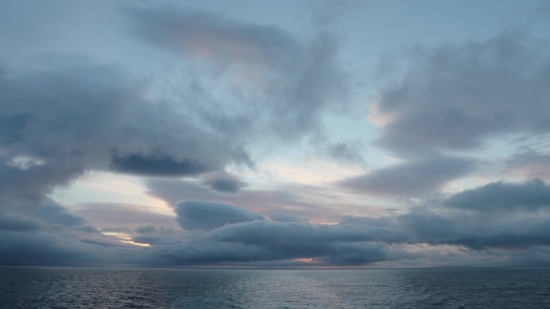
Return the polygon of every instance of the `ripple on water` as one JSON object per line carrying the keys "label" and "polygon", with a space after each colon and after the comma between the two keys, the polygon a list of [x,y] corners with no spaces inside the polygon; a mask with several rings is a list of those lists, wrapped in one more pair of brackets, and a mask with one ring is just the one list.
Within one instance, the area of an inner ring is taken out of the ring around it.
{"label": "ripple on water", "polygon": [[366,308],[379,309],[482,308],[550,308],[550,268],[528,269],[381,269],[347,270],[202,270],[89,268],[13,267],[1,267],[0,272],[0,308],[206,308],[239,308],[243,309],[284,308]]}

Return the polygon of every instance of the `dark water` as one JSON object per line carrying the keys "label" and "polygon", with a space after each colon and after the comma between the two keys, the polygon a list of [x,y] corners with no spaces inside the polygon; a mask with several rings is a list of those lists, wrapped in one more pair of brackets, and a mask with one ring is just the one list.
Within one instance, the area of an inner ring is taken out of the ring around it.
{"label": "dark water", "polygon": [[199,270],[96,268],[0,267],[0,308],[207,308],[426,308],[550,308],[550,268],[484,269],[384,269],[344,270]]}

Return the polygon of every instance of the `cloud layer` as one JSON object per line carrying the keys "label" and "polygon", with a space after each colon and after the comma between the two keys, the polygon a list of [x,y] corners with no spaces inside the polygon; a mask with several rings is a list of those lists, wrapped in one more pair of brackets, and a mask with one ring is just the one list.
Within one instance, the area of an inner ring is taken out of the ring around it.
{"label": "cloud layer", "polygon": [[550,39],[533,30],[511,27],[496,34],[408,48],[398,56],[405,65],[389,81],[373,78],[368,59],[382,41],[354,43],[359,27],[334,19],[334,12],[343,13],[332,4],[299,20],[270,24],[244,10],[191,8],[165,2],[75,4],[53,0],[50,9],[37,2],[14,2],[3,6],[0,20],[0,78],[0,259],[34,265],[236,266],[320,266],[549,265],[550,249],[550,78]]}

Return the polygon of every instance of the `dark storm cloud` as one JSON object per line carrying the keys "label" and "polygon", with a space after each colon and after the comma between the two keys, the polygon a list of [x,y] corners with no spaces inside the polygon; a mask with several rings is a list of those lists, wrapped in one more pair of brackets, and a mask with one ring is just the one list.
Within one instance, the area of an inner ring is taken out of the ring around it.
{"label": "dark storm cloud", "polygon": [[350,178],[339,182],[339,185],[350,189],[359,193],[366,193],[375,195],[390,196],[422,196],[428,193],[432,193],[439,189],[447,182],[460,177],[464,176],[473,170],[474,162],[465,158],[442,156],[434,156],[379,169],[369,174]]}
{"label": "dark storm cloud", "polygon": [[175,211],[178,216],[176,219],[182,228],[188,230],[193,230],[197,229],[204,230],[210,230],[229,224],[257,220],[265,220],[264,216],[252,212],[248,210],[234,205],[201,201],[194,201],[183,201],[177,204],[175,208]]}
{"label": "dark storm cloud", "polygon": [[521,33],[502,33],[496,37],[480,42],[470,41],[460,46],[447,45],[431,49],[419,49],[411,52],[413,63],[401,82],[382,91],[376,105],[381,114],[388,116],[392,120],[383,127],[383,134],[376,144],[396,152],[421,153],[433,148],[440,149],[453,150],[477,148],[483,145],[486,138],[509,133],[523,133],[536,134],[548,132],[550,128],[550,112],[548,80],[550,64],[548,49],[548,42],[532,39]]}
{"label": "dark storm cloud", "polygon": [[473,210],[483,212],[501,212],[514,210],[516,211],[535,210],[544,207],[550,208],[550,185],[545,184],[541,179],[535,179],[524,183],[516,183],[494,182],[475,189],[467,190],[460,193],[456,194],[444,201],[445,206],[455,208]]}
{"label": "dark storm cloud", "polygon": [[194,175],[205,172],[206,172],[208,168],[196,160],[183,159],[178,161],[169,156],[161,154],[153,154],[146,156],[140,153],[133,153],[121,158],[115,154],[112,159],[111,169],[118,172],[148,176],[183,176]]}
{"label": "dark storm cloud", "polygon": [[[206,60],[224,74],[234,66],[248,66],[256,73],[250,78],[256,86],[252,92],[235,87],[232,92],[240,92],[230,107],[218,101],[209,91],[207,86],[203,85],[197,80],[191,85],[186,97],[204,100],[203,109],[195,112],[201,119],[217,131],[246,136],[257,134],[264,138],[268,135],[282,137],[286,140],[299,138],[306,133],[321,130],[321,113],[332,106],[337,110],[345,105],[348,88],[348,75],[339,66],[336,57],[338,50],[338,43],[335,37],[321,30],[310,42],[302,43],[290,33],[275,26],[269,26],[239,21],[208,12],[187,10],[173,7],[168,8],[132,7],[125,10],[130,22],[130,30],[140,38],[152,45],[192,60]],[[232,76],[231,79],[241,79],[244,77]],[[245,77],[242,81],[249,82]]]}

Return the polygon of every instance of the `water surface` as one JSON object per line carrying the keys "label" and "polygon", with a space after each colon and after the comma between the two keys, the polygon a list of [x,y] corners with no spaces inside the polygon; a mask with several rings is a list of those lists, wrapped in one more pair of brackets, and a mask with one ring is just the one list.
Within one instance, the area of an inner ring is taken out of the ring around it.
{"label": "water surface", "polygon": [[0,267],[0,308],[237,308],[257,309],[270,308],[485,308],[550,308],[550,268],[479,268],[457,269],[363,269],[325,270],[221,270],[93,268],[16,267]]}

